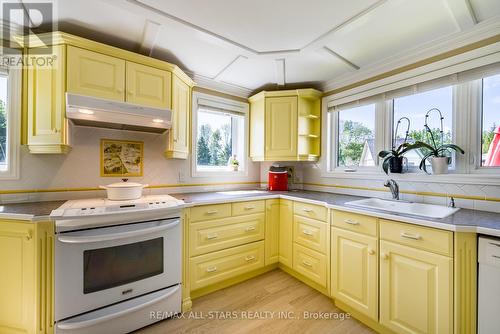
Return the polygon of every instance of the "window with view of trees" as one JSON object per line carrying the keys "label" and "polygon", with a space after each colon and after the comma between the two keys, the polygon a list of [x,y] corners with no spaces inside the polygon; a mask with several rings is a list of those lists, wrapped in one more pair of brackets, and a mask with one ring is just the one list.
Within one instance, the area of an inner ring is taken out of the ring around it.
{"label": "window with view of trees", "polygon": [[500,75],[495,75],[483,79],[482,117],[482,125],[481,166],[488,167],[500,167]]}
{"label": "window with view of trees", "polygon": [[337,166],[347,167],[350,166],[375,166],[375,161],[377,152],[375,152],[375,104],[367,105],[338,111],[338,143]]}
{"label": "window with view of trees", "polygon": [[224,170],[230,170],[231,160],[236,159],[240,163],[239,170],[243,168],[241,163],[244,158],[244,142],[242,134],[244,134],[244,117],[228,113],[199,109],[197,113],[196,165],[197,171]]}
{"label": "window with view of trees", "polygon": [[8,133],[7,127],[8,125],[7,110],[7,89],[8,79],[6,75],[0,75],[0,171],[4,171],[8,170],[8,141],[7,137]]}
{"label": "window with view of trees", "polygon": [[[398,120],[402,117],[406,117],[410,119],[410,129],[408,137],[408,142],[422,141],[431,144],[431,140],[424,127],[426,114],[428,110],[435,108],[439,109],[443,115],[444,143],[452,143],[453,107],[453,87],[449,86],[412,95],[395,98],[393,102],[393,117],[394,121],[393,126],[395,132]],[[440,130],[440,120],[438,112],[429,114],[428,125],[431,129],[435,139],[439,141],[441,137]],[[413,168],[418,166],[424,154],[420,151],[411,151],[404,156],[408,159],[408,165]],[[393,133],[394,141],[396,147],[403,143],[407,126],[406,123],[401,123],[397,133]]]}

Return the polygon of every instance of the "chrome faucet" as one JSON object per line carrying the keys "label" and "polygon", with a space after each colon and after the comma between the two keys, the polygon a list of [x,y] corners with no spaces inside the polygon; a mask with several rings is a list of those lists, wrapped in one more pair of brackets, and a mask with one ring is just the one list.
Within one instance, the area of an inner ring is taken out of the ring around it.
{"label": "chrome faucet", "polygon": [[394,180],[392,179],[388,179],[390,180],[385,181],[384,185],[385,187],[389,187],[390,190],[392,195],[392,198],[396,200],[399,200],[399,187],[398,183]]}

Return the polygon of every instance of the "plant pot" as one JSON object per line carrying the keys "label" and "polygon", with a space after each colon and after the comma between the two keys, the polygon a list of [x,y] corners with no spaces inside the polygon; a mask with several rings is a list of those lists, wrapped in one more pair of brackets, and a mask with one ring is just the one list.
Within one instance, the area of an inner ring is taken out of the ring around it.
{"label": "plant pot", "polygon": [[234,171],[238,171],[239,167],[239,165],[232,165],[232,170]]}
{"label": "plant pot", "polygon": [[403,171],[403,157],[392,157],[390,160],[389,165],[389,169],[391,173],[402,173]]}
{"label": "plant pot", "polygon": [[447,174],[448,172],[448,168],[449,158],[447,157],[433,157],[429,160],[431,161],[432,170],[433,174]]}

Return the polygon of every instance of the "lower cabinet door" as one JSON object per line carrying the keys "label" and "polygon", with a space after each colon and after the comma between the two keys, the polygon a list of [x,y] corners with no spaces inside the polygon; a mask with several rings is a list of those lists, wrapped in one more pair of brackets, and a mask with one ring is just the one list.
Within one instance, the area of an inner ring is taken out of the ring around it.
{"label": "lower cabinet door", "polygon": [[444,256],[385,241],[380,241],[380,323],[397,333],[409,333],[444,334],[453,332],[453,259]]}
{"label": "lower cabinet door", "polygon": [[207,286],[211,285],[242,274],[264,267],[264,241],[260,241],[245,245],[194,257],[190,259],[190,274],[191,290],[195,290]]}
{"label": "lower cabinet door", "polygon": [[280,199],[272,199],[270,200],[266,200],[266,206],[265,229],[265,265],[269,265],[278,262],[279,258],[279,240],[280,208]]}
{"label": "lower cabinet door", "polygon": [[279,250],[279,262],[284,265],[291,268],[293,265],[293,202],[289,200],[280,199],[280,210],[279,233],[279,240],[278,244]]}
{"label": "lower cabinet door", "polygon": [[349,231],[336,228],[332,228],[331,234],[332,244],[331,254],[332,258],[332,271],[331,280],[332,294],[334,298],[346,304],[354,309],[378,322],[378,280],[377,239],[372,237]]}

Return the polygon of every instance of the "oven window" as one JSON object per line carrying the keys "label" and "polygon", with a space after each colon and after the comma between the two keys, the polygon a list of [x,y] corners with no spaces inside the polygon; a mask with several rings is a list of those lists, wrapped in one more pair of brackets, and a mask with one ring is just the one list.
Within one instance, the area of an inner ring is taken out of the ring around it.
{"label": "oven window", "polygon": [[163,273],[163,265],[164,261],[163,256],[163,237],[130,244],[84,251],[84,294],[90,293],[118,286],[143,279]]}

